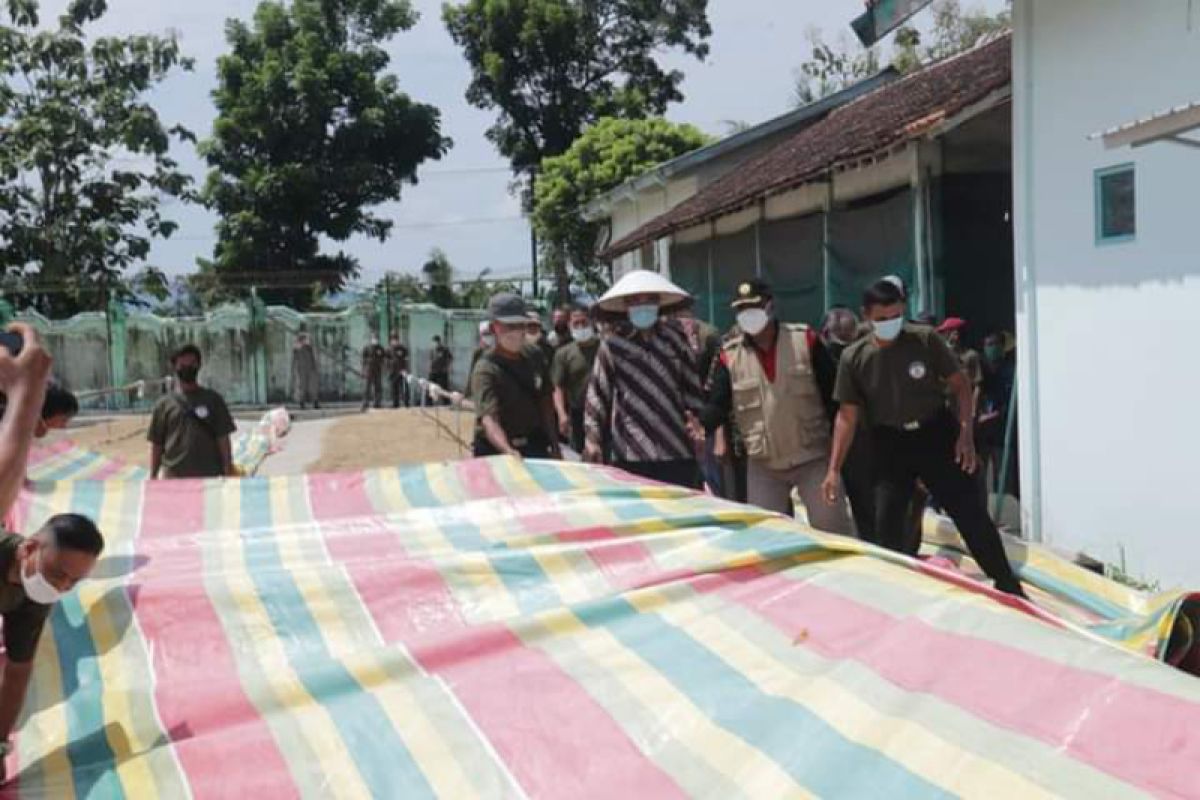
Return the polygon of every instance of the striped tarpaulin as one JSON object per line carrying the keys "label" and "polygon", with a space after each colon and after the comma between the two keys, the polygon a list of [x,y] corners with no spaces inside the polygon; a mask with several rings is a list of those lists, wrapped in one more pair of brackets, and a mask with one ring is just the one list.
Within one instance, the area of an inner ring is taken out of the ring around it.
{"label": "striped tarpaulin", "polygon": [[794,521],[583,465],[493,459],[338,475],[210,481],[66,481],[32,484],[16,510],[20,530],[31,531],[51,513],[69,509],[96,516],[111,545],[94,578],[59,604],[43,642],[10,770],[20,797],[597,797],[1073,797],[1200,796],[1200,681],[1115,646],[1049,614],[1004,601],[953,574],[842,538],[818,535]]}

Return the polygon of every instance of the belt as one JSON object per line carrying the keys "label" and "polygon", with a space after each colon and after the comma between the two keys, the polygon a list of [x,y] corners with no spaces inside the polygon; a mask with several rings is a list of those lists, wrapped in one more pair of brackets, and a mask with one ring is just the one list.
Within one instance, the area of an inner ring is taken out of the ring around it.
{"label": "belt", "polygon": [[885,425],[883,427],[898,431],[909,433],[916,432],[933,427],[942,420],[942,415],[935,415],[935,416],[920,420],[913,420],[901,423],[897,425]]}

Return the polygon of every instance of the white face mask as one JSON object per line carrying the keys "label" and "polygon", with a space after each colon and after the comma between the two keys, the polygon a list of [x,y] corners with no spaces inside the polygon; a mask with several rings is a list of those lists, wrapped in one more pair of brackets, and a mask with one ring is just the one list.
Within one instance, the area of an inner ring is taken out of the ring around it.
{"label": "white face mask", "polygon": [[634,327],[640,330],[647,330],[655,325],[659,317],[659,306],[655,304],[631,305],[628,310],[628,316],[631,323]]}
{"label": "white face mask", "polygon": [[21,573],[22,583],[26,596],[35,603],[42,605],[52,605],[60,599],[63,593],[54,587],[41,573],[41,551],[38,550],[38,563],[31,575],[26,575],[22,569]]}
{"label": "white face mask", "polygon": [[580,343],[585,343],[591,341],[595,335],[595,330],[590,326],[579,328],[571,328],[571,334],[574,341]]}
{"label": "white face mask", "polygon": [[521,329],[500,334],[497,338],[497,345],[505,351],[515,353],[520,351],[524,345],[526,340],[526,335]]}
{"label": "white face mask", "polygon": [[489,333],[490,334],[485,334],[481,337],[482,343],[484,347],[490,349],[494,347],[496,343],[496,339],[494,335]]}
{"label": "white face mask", "polygon": [[737,316],[737,322],[740,328],[746,333],[752,336],[756,336],[764,331],[770,323],[771,317],[765,309],[757,308],[752,308],[740,312]]}
{"label": "white face mask", "polygon": [[872,324],[874,331],[876,337],[883,341],[894,341],[899,335],[903,329],[904,321],[902,316],[894,319],[874,322]]}

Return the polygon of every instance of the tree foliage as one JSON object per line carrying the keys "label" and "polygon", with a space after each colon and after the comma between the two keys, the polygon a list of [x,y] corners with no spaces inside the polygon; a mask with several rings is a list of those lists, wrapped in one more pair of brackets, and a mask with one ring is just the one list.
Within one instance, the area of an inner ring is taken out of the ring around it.
{"label": "tree foliage", "polygon": [[407,0],[292,0],[287,4],[268,0],[259,4],[251,24],[231,19],[225,31],[230,51],[218,60],[219,84],[213,95],[218,111],[211,138],[202,148],[211,169],[203,194],[206,201],[220,216],[212,265],[215,276],[226,290],[246,285],[246,272],[266,272],[276,277],[258,282],[265,300],[305,305],[311,301],[311,282],[319,282],[327,291],[337,291],[358,272],[357,260],[343,252],[322,253],[321,239],[343,242],[358,234],[384,242],[390,234],[393,223],[372,213],[373,206],[399,198],[403,185],[417,182],[416,168],[425,160],[441,158],[451,143],[440,134],[438,109],[412,101],[399,87],[398,78],[385,72],[391,59],[382,45],[400,32],[411,28],[417,18]]}
{"label": "tree foliage", "polygon": [[807,105],[846,88],[878,72],[883,61],[889,59],[892,66],[901,72],[908,72],[931,62],[968,50],[985,38],[1011,29],[1011,12],[1009,7],[993,14],[982,7],[964,9],[960,0],[938,0],[930,9],[931,23],[928,36],[912,25],[898,28],[893,38],[890,53],[880,43],[868,49],[846,35],[830,45],[819,29],[812,29],[808,33],[812,56],[797,69],[792,101],[798,106]]}
{"label": "tree foliage", "polygon": [[149,35],[89,38],[86,28],[107,13],[105,0],[73,0],[53,27],[42,27],[36,0],[7,0],[8,25],[0,28],[0,181],[0,267],[11,285],[28,287],[24,300],[47,314],[59,316],[103,307],[108,296],[129,296],[120,278],[132,266],[146,261],[154,238],[170,237],[177,226],[161,214],[164,197],[190,199],[190,181],[170,155],[171,141],[192,141],[191,134],[180,127],[168,128],[144,96],[176,69],[191,69],[174,38]]}
{"label": "tree foliage", "polygon": [[611,118],[602,120],[586,130],[564,154],[544,160],[535,198],[534,223],[544,251],[551,264],[563,259],[574,268],[575,275],[590,291],[598,290],[601,280],[595,261],[598,225],[584,219],[585,206],[597,197],[655,166],[708,143],[710,138],[693,126],[675,124],[660,118],[629,120]]}
{"label": "tree foliage", "polygon": [[[704,59],[711,30],[707,16],[707,0],[586,0],[467,0],[443,6],[443,18],[452,38],[460,46],[473,73],[466,99],[479,108],[497,111],[497,119],[486,134],[517,173],[527,176],[528,188],[543,159],[564,153],[589,125],[604,117],[633,119],[663,114],[670,103],[681,100],[682,71],[666,68],[660,60],[673,49]],[[562,263],[555,269],[559,293],[566,293],[570,280]],[[526,209],[531,210],[535,189],[525,193]]]}
{"label": "tree foliage", "polygon": [[439,248],[434,248],[422,266],[420,275],[389,272],[376,287],[376,293],[386,293],[393,302],[427,303],[450,309],[473,309],[484,308],[493,294],[504,291],[519,292],[519,287],[511,282],[490,280],[491,269],[485,269],[473,279],[464,281],[458,280],[455,269],[446,254]]}
{"label": "tree foliage", "polygon": [[876,73],[881,69],[878,47],[865,48],[845,34],[834,45],[826,42],[822,33],[818,28],[811,28],[805,33],[811,49],[811,57],[797,69],[793,91],[793,103],[798,107],[810,104],[844,89]]}

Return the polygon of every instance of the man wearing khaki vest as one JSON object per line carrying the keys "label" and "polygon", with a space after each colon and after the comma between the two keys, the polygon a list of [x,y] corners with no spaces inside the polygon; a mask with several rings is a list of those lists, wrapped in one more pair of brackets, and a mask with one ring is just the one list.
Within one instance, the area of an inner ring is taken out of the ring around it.
{"label": "man wearing khaki vest", "polygon": [[828,470],[832,436],[826,405],[836,375],[833,363],[816,332],[803,325],[785,324],[775,319],[771,288],[762,281],[748,281],[738,285],[732,305],[742,334],[725,342],[711,378],[713,387],[702,421],[710,432],[733,418],[744,439],[748,460],[748,503],[770,510],[787,514],[794,487],[804,503],[809,522],[816,529],[849,535],[853,530],[845,503],[825,503],[820,485]]}

